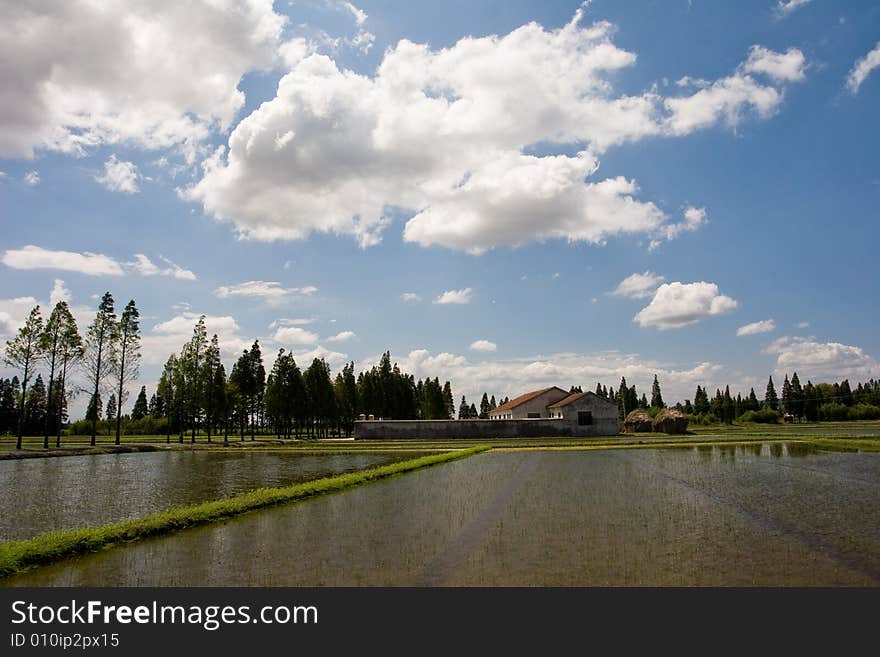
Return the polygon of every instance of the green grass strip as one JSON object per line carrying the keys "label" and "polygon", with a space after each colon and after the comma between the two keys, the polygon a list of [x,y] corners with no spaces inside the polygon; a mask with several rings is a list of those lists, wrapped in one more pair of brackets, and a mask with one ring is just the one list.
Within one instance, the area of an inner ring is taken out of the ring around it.
{"label": "green grass strip", "polygon": [[29,539],[0,543],[0,578],[16,574],[38,565],[45,564],[78,554],[93,552],[116,544],[158,535],[235,516],[249,511],[347,489],[376,480],[462,458],[487,450],[489,447],[479,446],[472,448],[437,454],[283,487],[261,488],[228,498],[182,507],[176,507],[140,518],[101,526],[51,532]]}

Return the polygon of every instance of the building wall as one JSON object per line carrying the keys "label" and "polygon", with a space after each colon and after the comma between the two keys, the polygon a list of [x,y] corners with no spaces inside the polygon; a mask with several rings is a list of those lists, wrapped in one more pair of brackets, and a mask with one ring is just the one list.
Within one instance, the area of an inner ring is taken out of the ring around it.
{"label": "building wall", "polygon": [[564,418],[560,419],[471,420],[438,420],[356,421],[355,426],[355,440],[428,440],[551,437],[616,435],[618,431],[615,410],[613,429],[607,423],[597,422],[588,426],[577,426],[577,412],[572,420]]}
{"label": "building wall", "polygon": [[[539,413],[541,418],[549,418],[547,406],[557,402],[566,397],[568,393],[560,389],[553,388],[540,395],[510,410],[513,419],[527,419],[529,413]],[[491,412],[489,417],[492,418]]]}
{"label": "building wall", "polygon": [[[571,435],[596,435],[601,436],[618,434],[618,408],[615,404],[597,396],[593,393],[588,393],[582,397],[566,405],[560,409],[550,409],[554,410],[561,410],[563,414],[562,421],[568,429]],[[593,424],[585,426],[578,426],[578,414],[581,410],[591,412]]]}

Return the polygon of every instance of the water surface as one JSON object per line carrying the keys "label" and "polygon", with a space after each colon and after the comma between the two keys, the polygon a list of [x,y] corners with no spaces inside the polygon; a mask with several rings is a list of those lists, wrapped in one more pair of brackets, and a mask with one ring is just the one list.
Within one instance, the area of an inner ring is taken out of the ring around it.
{"label": "water surface", "polygon": [[490,452],[338,493],[61,562],[9,580],[3,584],[36,586],[161,585],[379,585],[404,586],[517,585],[724,585],[869,585],[880,585],[880,454],[824,453],[772,444],[663,450],[551,451]]}
{"label": "water surface", "polygon": [[175,450],[144,453],[94,455],[0,461],[0,499],[5,500],[0,515],[0,541],[28,537],[53,530],[98,525],[142,516],[174,506],[197,503],[229,496],[261,487],[286,485],[416,457],[420,455],[412,452],[312,455],[286,451],[182,451]]}

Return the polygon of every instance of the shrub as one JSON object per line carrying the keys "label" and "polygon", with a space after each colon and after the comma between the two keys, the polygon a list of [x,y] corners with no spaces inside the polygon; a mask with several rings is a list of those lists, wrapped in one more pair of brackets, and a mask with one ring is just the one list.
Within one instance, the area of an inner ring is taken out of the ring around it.
{"label": "shrub", "polygon": [[849,416],[849,408],[842,404],[835,402],[829,402],[821,406],[819,410],[819,416],[821,420],[832,421],[836,421],[847,420]]}
{"label": "shrub", "polygon": [[765,408],[758,411],[748,411],[738,418],[743,422],[747,422],[767,424],[775,424],[779,422],[780,417],[780,413],[769,408]]}
{"label": "shrub", "polygon": [[847,416],[849,420],[871,420],[880,419],[880,407],[868,404],[861,403],[848,408]]}

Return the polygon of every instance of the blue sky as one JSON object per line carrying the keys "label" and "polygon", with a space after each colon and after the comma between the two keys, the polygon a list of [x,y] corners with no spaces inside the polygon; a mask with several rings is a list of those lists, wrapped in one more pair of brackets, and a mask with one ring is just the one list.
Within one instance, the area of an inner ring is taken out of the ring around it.
{"label": "blue sky", "polygon": [[696,384],[762,392],[768,375],[797,371],[803,381],[880,377],[875,256],[878,238],[880,63],[880,7],[871,2],[778,1],[724,2],[342,2],[314,0],[190,5],[145,0],[96,8],[77,2],[8,8],[0,26],[2,59],[19,64],[0,73],[0,333],[11,336],[33,304],[67,297],[84,325],[104,290],[112,291],[119,307],[134,297],[142,313],[144,362],[139,383],[153,388],[162,362],[187,339],[200,313],[221,337],[226,365],[256,338],[270,361],[279,347],[293,349],[299,362],[324,355],[335,369],[348,359],[367,367],[386,348],[408,372],[452,380],[454,394],[510,396],[543,385],[617,385],[622,374],[642,389],[658,374],[668,400],[691,398]]}

